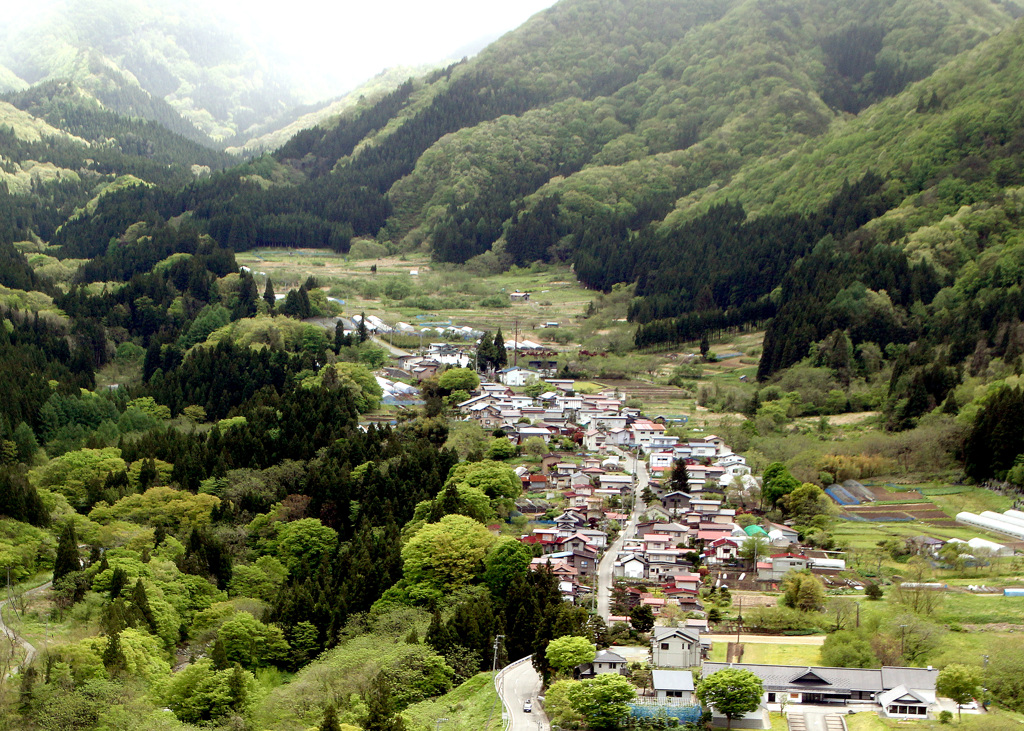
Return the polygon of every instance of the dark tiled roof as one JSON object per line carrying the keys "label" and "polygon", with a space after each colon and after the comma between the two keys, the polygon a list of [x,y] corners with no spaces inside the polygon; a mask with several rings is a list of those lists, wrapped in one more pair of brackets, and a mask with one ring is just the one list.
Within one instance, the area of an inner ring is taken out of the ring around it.
{"label": "dark tiled roof", "polygon": [[904,685],[909,689],[934,691],[938,671],[933,669],[897,667],[886,667],[875,669],[742,664],[704,663],[705,676],[727,667],[735,667],[749,670],[763,680],[766,690],[793,688],[802,688],[810,691],[825,690],[831,693],[844,694],[848,691],[877,692]]}

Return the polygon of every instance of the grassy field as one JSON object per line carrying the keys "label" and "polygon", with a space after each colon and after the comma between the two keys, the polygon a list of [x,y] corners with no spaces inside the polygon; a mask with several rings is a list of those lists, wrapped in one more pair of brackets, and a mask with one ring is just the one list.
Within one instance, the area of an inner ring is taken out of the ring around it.
{"label": "grassy field", "polygon": [[406,720],[409,731],[435,731],[438,719],[443,718],[449,719],[441,725],[447,731],[481,731],[487,728],[487,720],[491,718],[490,728],[498,730],[501,726],[501,706],[494,688],[492,673],[487,672],[478,674],[447,694],[436,699],[415,704],[407,708],[402,714]]}
{"label": "grassy field", "polygon": [[945,540],[956,537],[965,540],[984,534],[980,531],[966,526],[957,528],[934,526],[919,522],[864,522],[839,520],[832,533],[837,539],[855,549],[875,548],[880,541],[890,538],[902,539],[920,535],[929,535]]}
{"label": "grassy field", "polygon": [[954,517],[957,513],[965,511],[977,514],[987,510],[999,513],[1013,507],[1013,499],[1008,496],[999,494],[982,488],[968,488],[960,492],[953,494],[938,494],[926,495],[932,502],[949,515]]}
{"label": "grassy field", "polygon": [[[744,653],[742,662],[748,664],[814,665],[821,664],[820,647],[815,645],[800,645],[757,643],[744,643]],[[714,662],[727,662],[727,643],[718,641],[713,645],[710,659]]]}
{"label": "grassy field", "polygon": [[987,714],[965,714],[959,724],[955,717],[951,726],[940,724],[938,720],[900,721],[884,719],[873,713],[859,713],[845,716],[848,731],[886,731],[890,729],[936,729],[957,728],[966,731],[1002,731],[1010,729],[1019,729],[1024,722],[1024,716],[1013,712],[994,709]]}
{"label": "grassy field", "polygon": [[[417,254],[363,258],[341,255],[328,250],[306,249],[289,250],[261,249],[236,254],[237,262],[254,270],[261,292],[267,277],[271,277],[276,293],[298,286],[312,275],[330,295],[343,300],[345,314],[375,314],[390,322],[405,321],[411,324],[446,322],[491,330],[501,327],[507,340],[511,338],[518,319],[521,338],[536,341],[550,340],[556,330],[539,327],[544,322],[558,322],[561,327],[572,326],[596,295],[581,286],[567,267],[539,266],[481,277],[464,270],[436,269],[427,255]],[[480,302],[496,295],[503,298],[516,290],[531,293],[530,301],[513,303],[505,307],[488,307]],[[429,303],[428,297],[434,300],[431,307],[414,306],[414,302]]]}

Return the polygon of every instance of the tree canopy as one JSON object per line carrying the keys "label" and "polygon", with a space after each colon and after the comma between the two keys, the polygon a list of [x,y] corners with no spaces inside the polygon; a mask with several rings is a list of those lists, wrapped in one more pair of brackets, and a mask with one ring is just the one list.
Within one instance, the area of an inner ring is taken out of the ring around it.
{"label": "tree canopy", "polygon": [[696,688],[696,696],[703,703],[713,708],[728,719],[727,728],[731,728],[731,724],[733,720],[756,710],[760,706],[763,690],[762,681],[753,673],[747,670],[732,668],[725,668],[701,679]]}

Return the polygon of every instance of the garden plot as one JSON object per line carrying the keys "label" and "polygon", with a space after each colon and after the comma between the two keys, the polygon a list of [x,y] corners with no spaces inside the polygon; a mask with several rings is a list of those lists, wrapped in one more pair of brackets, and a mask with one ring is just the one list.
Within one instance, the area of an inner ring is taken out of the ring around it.
{"label": "garden plot", "polygon": [[851,506],[844,510],[843,517],[856,521],[881,522],[903,522],[920,521],[936,527],[958,527],[956,521],[928,500],[922,502],[893,505],[874,505]]}

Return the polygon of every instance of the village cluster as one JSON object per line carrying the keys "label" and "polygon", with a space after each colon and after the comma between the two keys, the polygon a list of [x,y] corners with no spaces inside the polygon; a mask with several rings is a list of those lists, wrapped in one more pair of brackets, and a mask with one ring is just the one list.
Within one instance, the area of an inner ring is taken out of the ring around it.
{"label": "village cluster", "polygon": [[[499,374],[502,383],[483,383],[474,395],[457,405],[462,415],[489,431],[501,429],[514,444],[540,437],[551,450],[535,464],[516,468],[525,489],[515,507],[537,527],[519,539],[539,548],[531,568],[550,570],[557,576],[564,600],[600,608],[602,594],[610,595],[613,581],[624,582],[626,607],[649,606],[656,621],[644,661],[653,668],[650,694],[638,701],[679,710],[694,703],[694,668],[706,675],[725,667],[748,668],[762,679],[765,690],[762,709],[734,722],[734,727],[770,728],[767,711],[789,704],[866,705],[890,717],[914,718],[942,710],[934,689],[938,670],[895,667],[868,670],[858,669],[710,663],[711,629],[700,591],[709,585],[748,590],[777,590],[787,572],[810,570],[829,587],[863,589],[863,584],[840,578],[847,566],[841,554],[803,547],[793,527],[763,520],[744,528],[737,524],[735,508],[726,507],[725,491],[750,489],[758,484],[745,460],[716,435],[682,438],[666,433],[673,420],[662,417],[646,418],[639,409],[626,407],[627,395],[613,390],[586,395],[576,391],[574,381],[521,373],[523,369],[511,368]],[[579,677],[626,672],[628,654],[606,649],[576,671]],[[753,536],[762,536],[766,554],[742,560],[742,546]],[[687,489],[674,489],[669,478],[677,460],[687,464]],[[511,390],[540,377],[543,391],[535,397]],[[606,612],[607,623],[630,622],[630,617]],[[611,572],[600,571],[605,561],[611,564]]]}

